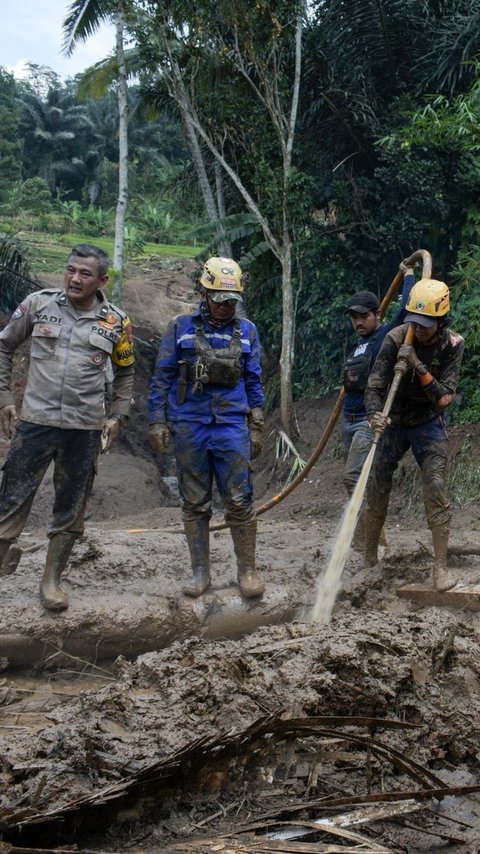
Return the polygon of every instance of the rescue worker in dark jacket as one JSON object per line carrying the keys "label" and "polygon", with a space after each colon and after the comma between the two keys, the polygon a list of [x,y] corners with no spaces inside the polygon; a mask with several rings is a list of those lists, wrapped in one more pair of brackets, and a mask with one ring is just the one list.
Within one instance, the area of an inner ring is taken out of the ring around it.
{"label": "rescue worker in dark jacket", "polygon": [[[120,425],[128,417],[134,378],[134,355],[131,323],[126,314],[107,300],[100,289],[107,284],[109,262],[105,252],[97,247],[81,243],[73,248],[67,260],[63,289],[49,288],[29,294],[15,311],[9,323],[0,334],[0,424],[7,438],[13,437],[0,486],[0,575],[7,565],[9,549],[23,530],[37,490],[50,463],[54,460],[55,499],[45,569],[40,588],[40,597],[45,609],[62,610],[68,607],[68,596],[60,586],[60,579],[76,539],[83,534],[85,505],[93,482],[96,461],[103,436],[104,450],[108,450],[120,431]],[[27,338],[31,338],[30,362],[20,416],[18,422],[10,385],[14,352]],[[106,371],[113,368],[112,398],[109,413],[105,408]]]}
{"label": "rescue worker in dark jacket", "polygon": [[185,532],[190,553],[194,581],[184,588],[184,594],[198,597],[210,586],[209,523],[212,513],[212,487],[214,476],[225,507],[225,521],[230,527],[237,563],[240,591],[247,598],[261,596],[265,585],[255,566],[256,524],[253,502],[250,461],[261,452],[262,444],[264,394],[261,382],[260,348],[257,330],[251,320],[236,317],[236,308],[242,301],[244,277],[238,264],[231,259],[214,256],[206,262],[200,280],[201,303],[193,315],[179,315],[170,325],[161,344],[152,382],[149,404],[149,437],[154,450],[165,452],[171,435],[173,439]]}
{"label": "rescue worker in dark jacket", "polygon": [[[413,345],[403,344],[408,327],[404,324],[388,333],[368,381],[365,402],[371,428],[383,435],[378,447],[367,489],[366,546],[366,560],[369,565],[376,564],[379,535],[386,516],[394,471],[406,451],[411,448],[421,471],[423,495],[428,526],[431,530],[435,557],[434,580],[437,591],[444,591],[454,586],[447,569],[447,554],[450,519],[450,506],[446,493],[447,455],[445,411],[454,399],[460,372],[464,346],[463,338],[447,326],[450,304],[448,287],[441,281],[423,278],[412,289],[407,306],[406,323],[413,323],[415,336]],[[405,371],[388,418],[381,413],[393,376],[397,357],[405,361]]]}
{"label": "rescue worker in dark jacket", "polygon": [[[349,300],[344,313],[349,316],[354,332],[359,336],[356,344],[346,361],[343,372],[342,381],[345,391],[342,425],[343,443],[345,463],[343,479],[348,495],[352,495],[373,441],[373,434],[368,421],[364,398],[368,377],[388,332],[403,322],[407,300],[415,281],[414,267],[409,267],[402,261],[399,269],[404,273],[401,305],[392,320],[386,324],[381,322],[378,297],[370,291],[357,292]],[[361,511],[353,539],[353,547],[364,550],[364,513]]]}

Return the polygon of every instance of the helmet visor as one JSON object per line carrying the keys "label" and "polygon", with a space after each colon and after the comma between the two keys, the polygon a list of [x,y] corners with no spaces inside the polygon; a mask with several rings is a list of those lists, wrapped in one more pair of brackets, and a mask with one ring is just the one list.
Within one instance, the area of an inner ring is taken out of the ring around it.
{"label": "helmet visor", "polygon": [[437,318],[431,317],[424,315],[413,313],[409,313],[404,317],[404,322],[412,322],[425,327],[431,327],[437,322]]}
{"label": "helmet visor", "polygon": [[233,303],[235,301],[243,302],[242,296],[238,292],[230,291],[216,291],[208,289],[207,292],[209,297],[214,303],[219,304],[229,302]]}

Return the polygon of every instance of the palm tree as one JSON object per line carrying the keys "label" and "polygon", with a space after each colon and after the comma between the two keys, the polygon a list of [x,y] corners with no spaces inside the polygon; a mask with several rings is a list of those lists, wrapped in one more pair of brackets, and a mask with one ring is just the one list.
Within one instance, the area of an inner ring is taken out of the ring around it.
{"label": "palm tree", "polygon": [[65,175],[70,175],[78,171],[80,164],[77,154],[75,143],[81,132],[93,128],[85,107],[75,104],[72,93],[59,86],[48,90],[45,98],[40,97],[31,87],[27,87],[23,94],[18,100],[23,112],[21,122],[25,139],[24,162],[27,175],[37,175],[47,182],[52,193],[54,193],[59,179]]}

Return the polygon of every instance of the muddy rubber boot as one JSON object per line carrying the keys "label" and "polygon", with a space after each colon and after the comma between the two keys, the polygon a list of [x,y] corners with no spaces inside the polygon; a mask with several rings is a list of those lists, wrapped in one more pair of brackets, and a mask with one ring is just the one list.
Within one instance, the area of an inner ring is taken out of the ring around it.
{"label": "muddy rubber boot", "polygon": [[434,586],[438,592],[445,592],[455,586],[457,582],[450,577],[447,566],[447,557],[449,533],[449,528],[446,526],[439,526],[431,529],[433,544],[435,561],[433,570]]}
{"label": "muddy rubber boot", "polygon": [[246,598],[253,598],[260,597],[264,594],[265,586],[264,581],[256,569],[255,562],[257,522],[254,521],[240,526],[232,526],[230,529],[237,561],[237,577],[241,593]]}
{"label": "muddy rubber boot", "polygon": [[65,610],[69,605],[67,594],[60,588],[60,580],[62,573],[66,566],[76,538],[75,534],[63,533],[55,533],[50,538],[47,552],[46,565],[40,586],[40,599],[45,609],[56,611]]}
{"label": "muddy rubber boot", "polygon": [[193,575],[192,583],[183,588],[184,595],[196,598],[203,594],[210,585],[211,581],[209,561],[209,520],[205,518],[201,517],[199,519],[184,521],[184,529],[190,553],[191,563]]}
{"label": "muddy rubber boot", "polygon": [[9,544],[9,548],[6,554],[0,564],[0,577],[3,577],[14,574],[21,559],[23,553],[21,548],[15,544]]}
{"label": "muddy rubber boot", "polygon": [[364,554],[365,550],[365,511],[361,510],[358,517],[356,526],[353,535],[351,544],[353,549]]}
{"label": "muddy rubber boot", "polygon": [[9,540],[0,540],[0,576],[4,575],[8,575],[8,572],[3,572],[3,566],[6,561],[8,552],[12,544],[7,541]]}
{"label": "muddy rubber boot", "polygon": [[378,562],[378,548],[383,527],[383,523],[373,519],[369,514],[366,514],[365,519],[365,562],[367,566],[375,566]]}

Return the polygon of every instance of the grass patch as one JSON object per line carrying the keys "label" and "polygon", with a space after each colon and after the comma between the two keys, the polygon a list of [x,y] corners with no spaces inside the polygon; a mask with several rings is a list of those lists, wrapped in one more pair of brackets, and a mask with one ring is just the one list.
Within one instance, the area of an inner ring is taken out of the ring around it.
{"label": "grass patch", "polygon": [[[113,238],[101,236],[95,237],[80,233],[69,233],[54,235],[46,232],[17,231],[16,235],[28,251],[32,270],[41,278],[42,273],[62,273],[65,266],[66,256],[70,248],[79,243],[88,243],[96,245],[105,251],[113,258],[114,242]],[[150,243],[145,243],[142,254],[126,260],[143,263],[147,259],[153,256],[169,258],[185,258],[194,259],[201,251],[201,247]],[[0,231],[4,227],[0,223]]]}
{"label": "grass patch", "polygon": [[[447,494],[450,499],[462,508],[478,500],[478,496],[480,492],[480,465],[474,456],[471,438],[466,438],[460,449],[449,461],[447,471]],[[423,505],[421,492],[422,486],[420,469],[417,464],[407,465],[401,463],[396,476],[396,486],[403,497],[402,506],[407,513],[414,515],[418,510],[419,506]]]}

